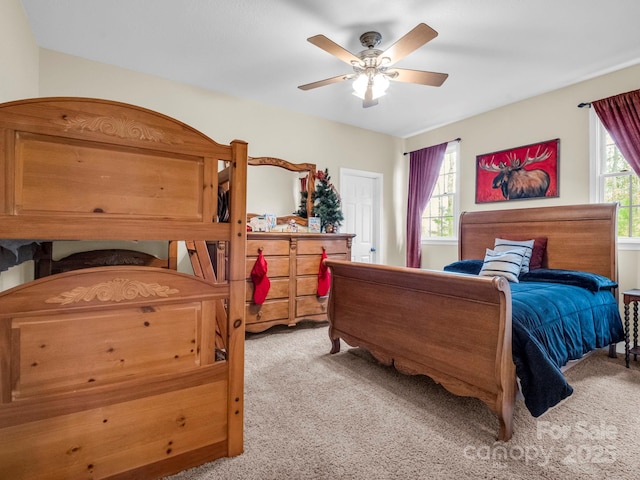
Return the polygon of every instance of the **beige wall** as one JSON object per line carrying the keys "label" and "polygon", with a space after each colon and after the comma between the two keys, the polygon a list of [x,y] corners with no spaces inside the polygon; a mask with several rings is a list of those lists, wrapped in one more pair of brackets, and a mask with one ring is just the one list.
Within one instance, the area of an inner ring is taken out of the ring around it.
{"label": "beige wall", "polygon": [[38,66],[39,50],[26,19],[25,13],[19,0],[3,0],[0,6],[0,102],[4,102],[17,99],[33,97],[38,96]]}
{"label": "beige wall", "polygon": [[[460,167],[461,211],[589,203],[590,166],[589,161],[589,110],[577,108],[578,103],[585,102],[640,88],[640,65],[628,68],[507,106],[407,139],[406,150],[414,150],[460,137]],[[551,199],[502,202],[490,204],[475,204],[475,163],[476,155],[546,140],[560,138],[559,171],[559,197]],[[622,290],[638,286],[640,282],[639,271],[639,252],[621,246],[619,254],[620,285]],[[439,269],[457,258],[457,246],[423,245],[423,267]],[[576,245],[577,253],[580,245]]]}

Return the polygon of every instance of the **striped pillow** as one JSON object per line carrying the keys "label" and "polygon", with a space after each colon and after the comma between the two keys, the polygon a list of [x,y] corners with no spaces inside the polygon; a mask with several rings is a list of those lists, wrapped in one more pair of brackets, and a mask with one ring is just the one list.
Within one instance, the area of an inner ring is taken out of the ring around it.
{"label": "striped pillow", "polygon": [[494,251],[501,252],[511,250],[515,248],[525,248],[525,256],[523,259],[520,269],[520,273],[521,275],[529,272],[529,268],[535,240],[534,239],[523,241],[519,241],[496,238],[494,245]]}
{"label": "striped pillow", "polygon": [[505,278],[510,282],[519,283],[519,275],[522,261],[525,255],[525,248],[516,248],[511,250],[499,252],[487,248],[482,268],[479,274],[481,276],[501,276]]}

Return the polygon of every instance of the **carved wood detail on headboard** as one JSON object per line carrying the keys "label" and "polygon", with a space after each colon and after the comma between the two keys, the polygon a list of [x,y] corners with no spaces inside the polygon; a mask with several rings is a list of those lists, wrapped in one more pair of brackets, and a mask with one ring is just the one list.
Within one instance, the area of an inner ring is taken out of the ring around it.
{"label": "carved wood detail on headboard", "polygon": [[178,144],[183,143],[177,138],[169,139],[167,134],[161,129],[153,127],[139,121],[128,118],[123,115],[118,118],[110,116],[99,116],[77,115],[73,117],[63,115],[61,124],[65,126],[66,131],[70,130],[98,132],[108,135],[138,140],[171,144]]}

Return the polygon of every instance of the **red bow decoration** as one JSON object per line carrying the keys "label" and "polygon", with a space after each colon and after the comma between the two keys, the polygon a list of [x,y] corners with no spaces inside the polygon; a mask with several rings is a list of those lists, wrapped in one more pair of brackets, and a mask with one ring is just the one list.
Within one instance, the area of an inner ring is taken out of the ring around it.
{"label": "red bow decoration", "polygon": [[324,260],[328,258],[324,248],[323,251],[320,262],[318,276],[318,282],[317,295],[320,297],[324,297],[328,295],[330,289],[331,281],[331,273],[328,267],[325,265]]}
{"label": "red bow decoration", "polygon": [[263,304],[266,298],[270,288],[270,281],[267,275],[268,267],[266,260],[263,255],[260,249],[258,257],[251,271],[251,276],[254,286],[253,299],[255,304]]}

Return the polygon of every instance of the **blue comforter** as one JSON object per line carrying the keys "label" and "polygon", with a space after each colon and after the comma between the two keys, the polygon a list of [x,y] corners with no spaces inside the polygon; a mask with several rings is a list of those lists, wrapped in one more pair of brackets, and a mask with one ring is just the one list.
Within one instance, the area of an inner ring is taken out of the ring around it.
{"label": "blue comforter", "polygon": [[537,281],[524,281],[511,284],[512,298],[512,325],[513,359],[526,405],[533,416],[537,417],[572,394],[573,390],[560,369],[567,361],[578,359],[593,349],[622,341],[624,337],[617,301],[609,289],[593,291],[579,286]]}
{"label": "blue comforter", "polygon": [[[560,369],[570,360],[575,360],[595,349],[625,340],[617,301],[611,291],[618,286],[612,280],[593,273],[556,269],[535,269],[520,277],[519,283],[510,283],[512,298],[512,354],[526,406],[533,416],[537,417],[572,394],[573,390]],[[444,271],[477,275],[483,264],[482,260],[464,260],[445,266]]]}

